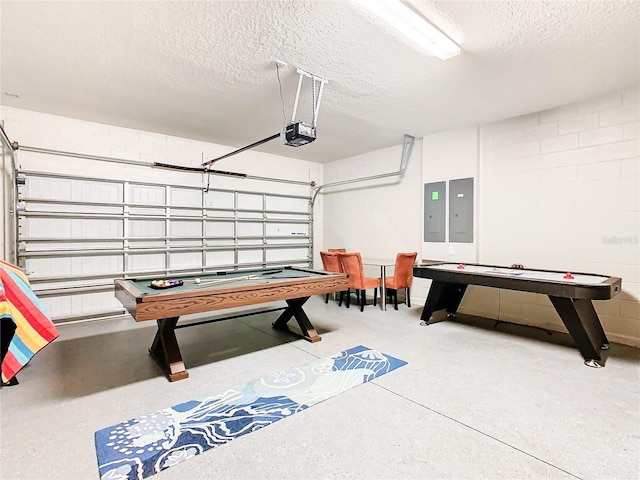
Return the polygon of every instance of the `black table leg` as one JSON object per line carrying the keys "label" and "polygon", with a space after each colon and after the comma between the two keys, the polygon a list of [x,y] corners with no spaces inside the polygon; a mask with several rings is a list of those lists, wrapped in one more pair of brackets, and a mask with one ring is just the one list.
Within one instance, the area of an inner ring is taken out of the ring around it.
{"label": "black table leg", "polygon": [[303,297],[294,299],[286,300],[288,306],[284,311],[272,325],[275,328],[289,331],[287,324],[289,320],[293,317],[295,318],[302,332],[303,339],[313,343],[320,341],[321,338],[316,331],[302,307],[309,297]]}
{"label": "black table leg", "polygon": [[421,318],[426,326],[434,312],[445,308],[448,314],[455,314],[460,304],[466,290],[467,284],[457,284],[434,280],[431,285],[421,316]]}
{"label": "black table leg", "polygon": [[175,333],[175,328],[178,321],[179,317],[174,317],[170,318],[157,320],[158,328],[153,343],[149,350],[150,354],[162,369],[170,381],[175,381],[188,378],[189,375],[185,368]]}
{"label": "black table leg", "polygon": [[585,364],[595,367],[603,366],[597,361],[602,360],[599,351],[608,349],[609,343],[591,300],[566,298],[549,295],[551,301],[585,360]]}

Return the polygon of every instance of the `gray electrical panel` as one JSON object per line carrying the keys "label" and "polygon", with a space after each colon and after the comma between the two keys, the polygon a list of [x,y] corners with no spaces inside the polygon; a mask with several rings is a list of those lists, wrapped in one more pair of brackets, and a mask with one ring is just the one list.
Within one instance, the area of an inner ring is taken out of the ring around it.
{"label": "gray electrical panel", "polygon": [[424,242],[445,242],[446,196],[446,183],[442,181],[438,182],[424,184]]}
{"label": "gray electrical panel", "polygon": [[473,188],[473,178],[449,180],[449,242],[466,243],[473,243],[473,199],[474,195]]}

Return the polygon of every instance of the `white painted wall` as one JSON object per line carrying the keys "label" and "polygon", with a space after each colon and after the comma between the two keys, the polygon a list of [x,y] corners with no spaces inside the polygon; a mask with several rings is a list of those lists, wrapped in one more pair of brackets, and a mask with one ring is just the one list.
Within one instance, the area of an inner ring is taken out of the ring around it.
{"label": "white painted wall", "polygon": [[[325,226],[323,244],[328,248],[346,248],[350,251],[360,251],[363,258],[388,259],[394,262],[397,252],[420,252],[422,224],[419,220],[422,207],[422,142],[417,138],[403,175],[347,184],[342,186],[329,187],[320,194],[324,199],[325,215]],[[403,138],[397,146],[387,148],[325,164],[325,182],[330,183],[380,175],[400,171]],[[368,269],[365,273],[369,275],[379,275],[379,271]]]}
{"label": "white painted wall", "polygon": [[[622,277],[624,290],[611,301],[595,301],[595,306],[610,340],[640,346],[640,187],[639,90],[633,89],[483,126],[481,130],[479,262],[488,264],[509,265],[516,262],[534,268],[597,273]],[[463,303],[466,311],[496,318],[499,310],[502,319],[562,330],[562,324],[546,296],[506,291],[502,291],[499,305],[496,292],[491,289],[475,289]],[[483,301],[475,302],[481,294]]]}
{"label": "white painted wall", "polygon": [[[365,183],[332,190],[325,197],[325,245],[362,251],[363,255],[392,257],[399,250],[418,250],[419,258],[503,265],[518,263],[534,268],[606,274],[623,278],[623,291],[612,300],[594,302],[610,341],[640,346],[640,248],[638,244],[640,212],[640,143],[639,132],[640,109],[637,89],[613,93],[607,96],[478,127],[463,128],[423,137],[421,151],[415,150],[402,181]],[[422,243],[423,183],[475,176],[475,244]],[[546,296],[471,286],[460,307],[461,312],[566,331]],[[393,171],[402,150],[399,146],[326,164],[324,177],[329,182]],[[414,278],[412,300],[415,305],[424,304],[430,281]]]}
{"label": "white painted wall", "polygon": [[474,178],[474,204],[475,208],[474,221],[474,241],[470,243],[458,243],[449,241],[448,230],[445,234],[446,242],[422,242],[422,259],[434,259],[473,263],[477,261],[477,211],[479,186],[477,182],[479,150],[478,126],[470,126],[423,137],[423,183],[446,182],[446,219],[449,215],[449,203],[448,199],[449,191],[448,181],[463,178]]}

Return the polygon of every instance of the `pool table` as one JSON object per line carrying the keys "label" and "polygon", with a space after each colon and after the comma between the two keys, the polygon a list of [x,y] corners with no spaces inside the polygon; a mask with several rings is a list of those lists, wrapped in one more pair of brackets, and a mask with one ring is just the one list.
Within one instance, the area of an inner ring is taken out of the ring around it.
{"label": "pool table", "polygon": [[[287,324],[294,317],[302,332],[302,337],[311,343],[321,340],[302,307],[311,295],[339,292],[347,289],[347,275],[287,266],[288,267],[225,271],[189,276],[172,276],[167,279],[177,285],[165,288],[155,279],[115,279],[115,295],[137,322],[152,320],[157,321],[157,331],[149,352],[171,381],[188,378],[175,333],[180,316],[260,304],[285,299],[287,306],[271,326],[288,331]],[[209,321],[223,320],[245,316],[241,314]]]}
{"label": "pool table", "polygon": [[431,286],[421,316],[424,325],[428,325],[434,311],[445,309],[448,316],[454,316],[468,285],[476,285],[544,294],[548,296],[588,366],[601,367],[599,350],[608,350],[608,340],[591,300],[609,300],[621,291],[621,278],[597,274],[564,272],[558,271],[491,266],[493,265],[448,263],[443,262],[422,264],[414,267],[413,276],[420,278],[432,279]]}

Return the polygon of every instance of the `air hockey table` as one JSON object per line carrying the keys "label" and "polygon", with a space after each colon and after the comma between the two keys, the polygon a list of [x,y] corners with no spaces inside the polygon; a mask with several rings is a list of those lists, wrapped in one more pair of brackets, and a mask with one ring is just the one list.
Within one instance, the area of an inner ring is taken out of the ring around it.
{"label": "air hockey table", "polygon": [[157,321],[157,331],[149,352],[171,382],[189,377],[183,362],[175,331],[179,328],[246,316],[248,313],[177,326],[180,316],[260,304],[282,300],[286,301],[287,307],[261,311],[284,310],[271,326],[275,328],[288,331],[287,324],[294,317],[306,341],[317,342],[321,339],[302,307],[312,295],[339,292],[347,289],[347,275],[288,266],[280,268],[267,268],[248,270],[221,271],[197,276],[173,276],[167,279],[115,279],[115,295],[137,322],[153,320]]}
{"label": "air hockey table", "polygon": [[490,265],[449,263],[431,263],[414,266],[413,277],[432,279],[431,286],[421,316],[424,325],[428,325],[434,312],[445,309],[448,317],[455,316],[468,285],[475,285],[543,294],[547,295],[583,357],[587,366],[602,367],[600,351],[608,349],[609,343],[591,300],[609,300],[621,291],[621,278],[604,275],[494,266]]}

